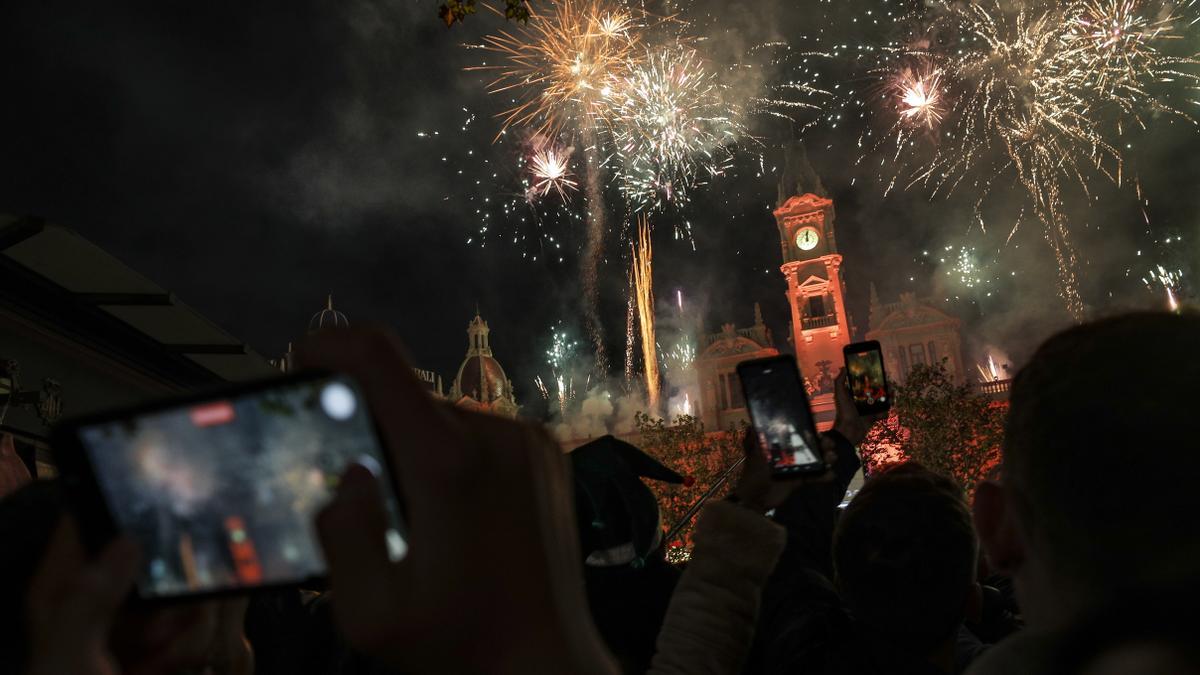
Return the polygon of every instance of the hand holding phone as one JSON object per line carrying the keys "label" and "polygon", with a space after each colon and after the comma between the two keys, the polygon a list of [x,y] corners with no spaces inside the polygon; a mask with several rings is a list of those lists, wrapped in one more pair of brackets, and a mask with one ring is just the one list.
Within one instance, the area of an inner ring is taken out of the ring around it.
{"label": "hand holding phone", "polygon": [[803,474],[821,473],[827,470],[808,400],[794,358],[788,355],[743,362],[736,367],[743,387],[750,415],[759,444],[765,453],[774,477],[785,478]]}
{"label": "hand holding phone", "polygon": [[141,599],[164,599],[243,591],[252,588],[293,585],[321,579],[327,570],[313,524],[318,511],[329,502],[343,472],[354,463],[369,467],[383,485],[388,521],[385,542],[392,560],[402,559],[408,550],[389,466],[357,382],[341,375],[305,374],[239,387],[228,392],[160,403],[153,406],[80,420],[57,429],[55,447],[60,467],[85,540],[94,551],[120,533],[136,541],[143,558],[135,589]]}
{"label": "hand holding phone", "polygon": [[884,412],[892,406],[892,398],[885,371],[881,347],[878,341],[867,341],[848,345],[843,348],[847,381],[854,403],[860,415],[867,416]]}

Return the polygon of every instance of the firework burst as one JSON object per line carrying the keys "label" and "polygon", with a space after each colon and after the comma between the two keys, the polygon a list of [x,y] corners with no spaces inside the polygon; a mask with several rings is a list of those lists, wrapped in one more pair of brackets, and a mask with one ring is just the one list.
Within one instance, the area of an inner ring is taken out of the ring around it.
{"label": "firework burst", "polygon": [[638,61],[638,22],[630,10],[602,0],[553,0],[542,12],[532,8],[529,21],[513,31],[503,30],[485,37],[477,47],[500,58],[500,64],[483,64],[467,69],[493,73],[494,78],[486,87],[491,94],[511,94],[517,98],[515,104],[498,115],[503,121],[502,131],[513,126],[530,127],[551,136],[573,123],[589,126],[604,115],[613,82],[623,77],[627,68]]}
{"label": "firework burst", "polygon": [[577,190],[578,183],[574,180],[569,165],[569,154],[556,148],[551,147],[537,150],[530,159],[529,165],[532,176],[532,182],[526,194],[527,201],[532,201],[540,197],[545,197],[552,191],[556,192],[563,200],[567,199],[567,192]]}
{"label": "firework burst", "polygon": [[693,49],[672,44],[666,48],[649,50],[627,69],[628,75],[613,87],[611,94],[612,129],[621,191],[636,210],[648,210],[674,202],[686,202],[689,191],[706,177],[722,175],[733,162],[729,147],[745,132],[737,108],[726,103],[723,89]]}
{"label": "firework burst", "polygon": [[897,75],[892,85],[898,105],[899,120],[906,123],[931,129],[943,119],[944,112],[943,94],[941,88],[941,73],[935,70],[927,73],[919,73],[911,69],[906,68]]}
{"label": "firework burst", "polygon": [[[1200,85],[1195,59],[1165,56],[1159,48],[1163,41],[1176,38],[1183,22],[1175,13],[1138,0],[1029,0],[1019,3],[997,0],[962,3],[938,0],[939,13],[918,45],[894,49],[902,63],[916,58],[929,65],[927,70],[893,70],[884,76],[897,101],[893,131],[898,171],[909,174],[900,183],[925,186],[932,195],[949,194],[965,183],[977,194],[976,211],[1001,181],[1013,181],[1025,191],[1058,265],[1059,292],[1073,316],[1082,319],[1085,309],[1078,287],[1076,254],[1068,224],[1065,190],[1075,184],[1089,198],[1092,177],[1098,175],[1120,185],[1124,161],[1117,141],[1127,121],[1150,111],[1187,116],[1150,92],[1153,85],[1163,83]],[[919,152],[909,152],[915,122],[936,130],[932,159]]]}
{"label": "firework burst", "polygon": [[675,344],[672,348],[665,356],[669,369],[677,374],[682,373],[691,368],[695,361],[697,353],[694,345],[685,337]]}
{"label": "firework burst", "polygon": [[562,327],[555,327],[551,333],[551,345],[545,353],[545,359],[551,370],[550,380],[553,390],[549,387],[540,375],[535,377],[534,383],[542,397],[548,401],[553,401],[557,404],[560,415],[565,415],[567,407],[576,397],[573,373],[579,345]]}

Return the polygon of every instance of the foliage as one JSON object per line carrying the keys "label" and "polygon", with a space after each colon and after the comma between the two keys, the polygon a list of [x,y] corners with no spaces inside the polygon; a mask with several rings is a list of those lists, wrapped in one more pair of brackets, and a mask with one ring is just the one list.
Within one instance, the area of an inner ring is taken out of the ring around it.
{"label": "foliage", "polygon": [[936,364],[914,366],[903,385],[892,385],[894,406],[888,418],[875,425],[860,449],[869,470],[877,470],[888,464],[908,459],[915,460],[931,470],[951,476],[969,491],[999,462],[1005,405],[980,394],[972,383],[955,383],[943,361]]}
{"label": "foliage", "polygon": [[[677,416],[673,424],[668,425],[665,420],[639,412],[636,417],[636,425],[641,438],[641,448],[670,468],[696,481],[690,486],[652,484],[658,498],[663,520],[664,531],[670,528],[682,518],[687,511],[742,454],[741,440],[746,425],[722,432],[706,433],[702,422],[696,417],[685,415]],[[694,520],[679,532],[675,540],[667,543],[669,553],[674,549],[691,550]],[[737,476],[730,476],[730,480],[712,496],[718,499],[727,495],[735,482]],[[682,556],[676,550],[670,557],[677,559]]]}
{"label": "foliage", "polygon": [[[476,0],[448,0],[438,8],[438,15],[448,28],[459,22],[463,22],[469,14],[476,14]],[[507,20],[515,20],[527,23],[531,14],[526,0],[505,0],[505,10],[504,15]]]}

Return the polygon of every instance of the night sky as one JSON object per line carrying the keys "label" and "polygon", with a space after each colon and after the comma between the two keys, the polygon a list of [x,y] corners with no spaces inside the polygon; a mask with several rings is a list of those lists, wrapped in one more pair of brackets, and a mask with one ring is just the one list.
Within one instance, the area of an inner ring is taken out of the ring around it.
{"label": "night sky", "polygon": [[[533,375],[543,372],[550,327],[560,320],[577,335],[582,327],[577,272],[583,224],[548,203],[539,227],[528,207],[506,217],[498,206],[518,192],[513,142],[492,143],[504,102],[484,94],[484,76],[462,70],[484,57],[463,47],[504,22],[484,12],[449,30],[436,19],[436,0],[381,0],[171,3],[70,1],[12,3],[0,12],[5,49],[0,130],[0,211],[41,216],[80,232],[267,356],[277,355],[302,334],[328,293],[353,322],[380,321],[396,327],[420,364],[450,379],[466,348],[465,329],[477,303],[493,328],[493,345],[524,403],[534,404]],[[1053,270],[1035,221],[1028,219],[1006,247],[1004,241],[1021,207],[1021,192],[999,190],[986,205],[987,233],[972,222],[970,194],[932,201],[918,189],[883,195],[876,161],[857,164],[862,109],[838,105],[809,118],[811,129],[765,117],[754,120],[733,173],[701,191],[687,208],[655,216],[656,288],[664,310],[678,288],[711,332],[727,321],[748,325],[757,300],[782,345],[787,316],[773,208],[783,144],[802,136],[814,167],[837,202],[837,232],[854,321],[865,332],[869,282],[890,302],[904,289],[933,296],[967,324],[968,359],[992,345],[1019,361],[1049,331],[1070,321],[1055,295]],[[1141,177],[1151,225],[1144,222],[1132,189],[1096,180],[1091,197],[1071,201],[1086,300],[1094,314],[1164,304],[1139,279],[1160,261],[1193,277],[1198,253],[1196,167],[1200,136],[1192,126],[1161,120],[1147,132],[1130,132],[1129,174]],[[866,89],[857,46],[896,38],[904,28],[887,17],[901,3],[878,0],[712,2],[685,7],[703,54],[715,60],[741,59],[751,45],[783,39],[799,50],[839,51],[836,58],[816,60],[822,86]],[[624,348],[625,242],[615,227],[603,270],[602,307],[616,371]],[[971,246],[990,282],[967,289],[937,261],[947,247]],[[794,60],[761,71],[772,81],[786,78]],[[625,215],[614,196],[608,220],[619,225]],[[693,242],[672,235],[684,221],[691,223]]]}

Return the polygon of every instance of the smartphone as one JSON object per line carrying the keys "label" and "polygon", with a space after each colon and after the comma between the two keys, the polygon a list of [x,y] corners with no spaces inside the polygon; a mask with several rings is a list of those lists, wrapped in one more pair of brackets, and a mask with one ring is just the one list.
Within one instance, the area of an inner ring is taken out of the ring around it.
{"label": "smartphone", "polygon": [[867,341],[847,345],[843,348],[848,386],[858,412],[863,415],[876,414],[887,410],[891,407],[892,399],[885,372],[882,351],[878,341]]}
{"label": "smartphone", "polygon": [[52,447],[86,546],[96,551],[120,532],[133,538],[141,550],[142,566],[136,581],[136,596],[146,600],[192,597],[319,582],[326,575],[326,565],[315,531],[314,516],[331,499],[343,472],[354,462],[365,466],[379,478],[389,521],[384,544],[393,561],[404,558],[408,548],[394,476],[359,386],[345,375],[301,374],[238,387],[222,393],[188,397],[117,413],[75,420],[56,429]]}
{"label": "smartphone", "polygon": [[827,468],[823,459],[813,417],[795,360],[789,354],[775,357],[742,362],[737,367],[753,426],[769,463],[774,477],[784,478],[800,474],[824,472]]}

